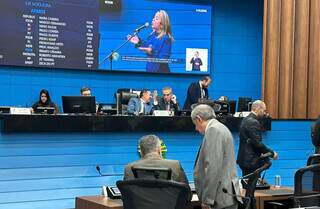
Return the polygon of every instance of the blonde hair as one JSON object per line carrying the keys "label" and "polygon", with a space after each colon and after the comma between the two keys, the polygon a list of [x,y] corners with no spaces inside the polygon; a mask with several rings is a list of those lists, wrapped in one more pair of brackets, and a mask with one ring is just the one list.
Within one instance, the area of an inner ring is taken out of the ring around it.
{"label": "blonde hair", "polygon": [[159,39],[163,37],[164,35],[168,35],[172,42],[174,40],[172,34],[171,25],[169,16],[165,10],[159,10],[157,13],[161,14],[161,31],[157,37]]}

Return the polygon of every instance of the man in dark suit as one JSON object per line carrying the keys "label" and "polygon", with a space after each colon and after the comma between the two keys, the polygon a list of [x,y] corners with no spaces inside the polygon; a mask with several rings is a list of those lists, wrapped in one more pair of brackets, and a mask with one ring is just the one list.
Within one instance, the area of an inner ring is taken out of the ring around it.
{"label": "man in dark suit", "polygon": [[244,118],[241,124],[239,132],[240,132],[240,141],[237,162],[240,167],[242,171],[243,176],[247,175],[251,173],[260,167],[264,165],[266,159],[261,159],[261,155],[270,152],[275,160],[279,159],[278,158],[278,154],[272,150],[262,143],[262,127],[258,119],[261,118],[265,115],[266,110],[266,106],[264,102],[260,100],[252,102],[252,106],[251,113],[245,118]]}
{"label": "man in dark suit", "polygon": [[126,180],[130,179],[134,179],[134,175],[131,168],[134,167],[147,167],[166,168],[170,168],[172,171],[171,176],[171,180],[188,184],[188,181],[184,171],[179,161],[175,160],[170,160],[162,159],[161,154],[160,139],[155,135],[146,135],[141,138],[139,142],[140,147],[141,151],[141,159],[132,163],[129,164],[125,167],[124,178]]}
{"label": "man in dark suit", "polygon": [[162,90],[162,96],[160,99],[160,101],[158,101],[157,96],[158,98],[157,94],[154,94],[154,97],[156,101],[154,103],[154,109],[157,110],[164,110],[173,111],[175,112],[179,110],[180,109],[176,97],[172,92],[172,88],[170,87],[164,87]]}
{"label": "man in dark suit", "polygon": [[209,84],[210,86],[212,79],[208,76],[204,76],[200,81],[189,84],[191,85],[188,87],[187,96],[184,105],[184,109],[191,109],[191,105],[197,103],[200,98],[204,99],[208,99],[209,97],[208,90]]}
{"label": "man in dark suit", "polygon": [[194,181],[197,194],[201,203],[201,209],[237,209],[237,200],[241,200],[222,191],[226,189],[229,193],[240,194],[239,181],[237,177],[237,173],[234,150],[233,138],[231,133],[227,127],[217,120],[213,109],[209,106],[205,104],[200,104],[194,108],[191,114],[191,118],[198,132],[204,135],[203,141],[199,148],[194,167]]}

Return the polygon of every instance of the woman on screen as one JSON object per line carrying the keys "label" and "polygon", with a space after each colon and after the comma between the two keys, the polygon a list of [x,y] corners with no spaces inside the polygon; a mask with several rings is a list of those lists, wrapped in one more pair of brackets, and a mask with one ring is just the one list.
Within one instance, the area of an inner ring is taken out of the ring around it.
{"label": "woman on screen", "polygon": [[148,36],[146,40],[141,40],[138,36],[129,37],[130,41],[135,44],[138,49],[146,53],[147,57],[150,58],[147,63],[146,68],[146,72],[154,72],[169,73],[170,71],[168,64],[168,60],[171,55],[171,48],[173,40],[171,29],[171,25],[169,17],[166,11],[162,10],[156,11],[156,13],[152,21],[152,33]]}
{"label": "woman on screen", "polygon": [[43,108],[48,107],[53,107],[54,109],[54,113],[59,113],[59,109],[58,108],[51,100],[48,90],[44,89],[43,88],[40,92],[39,99],[32,107],[34,113],[45,113]]}

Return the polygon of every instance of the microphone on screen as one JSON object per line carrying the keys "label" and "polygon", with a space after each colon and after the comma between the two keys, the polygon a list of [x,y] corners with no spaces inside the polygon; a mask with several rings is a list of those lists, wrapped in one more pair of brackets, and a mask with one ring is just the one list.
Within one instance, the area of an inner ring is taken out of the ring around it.
{"label": "microphone on screen", "polygon": [[148,27],[149,25],[149,23],[147,22],[134,30],[136,31],[134,32],[140,32],[140,30],[141,30]]}

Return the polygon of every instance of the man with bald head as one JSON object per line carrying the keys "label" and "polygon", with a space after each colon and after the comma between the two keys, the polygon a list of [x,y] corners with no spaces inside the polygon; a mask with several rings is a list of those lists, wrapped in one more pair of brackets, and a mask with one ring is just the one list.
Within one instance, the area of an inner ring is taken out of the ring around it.
{"label": "man with bald head", "polygon": [[[194,181],[197,194],[201,203],[201,209],[236,209],[238,204],[235,197],[227,193],[231,193],[239,195],[240,191],[239,186],[239,182],[237,178],[235,157],[234,150],[233,138],[231,133],[227,127],[217,120],[213,109],[209,106],[205,104],[200,104],[194,108],[191,114],[191,118],[198,132],[204,135],[203,139],[198,152],[194,167]],[[223,190],[227,190],[226,194]]]}
{"label": "man with bald head", "polygon": [[266,112],[266,105],[262,100],[257,100],[252,103],[251,113],[245,118],[243,120],[240,127],[240,141],[237,162],[240,167],[242,171],[243,176],[247,175],[251,173],[260,167],[265,164],[265,159],[261,159],[260,156],[269,152],[270,152],[272,157],[276,160],[278,159],[278,154],[272,150],[262,143],[262,126],[258,120],[265,116]]}

